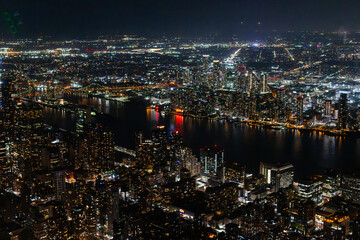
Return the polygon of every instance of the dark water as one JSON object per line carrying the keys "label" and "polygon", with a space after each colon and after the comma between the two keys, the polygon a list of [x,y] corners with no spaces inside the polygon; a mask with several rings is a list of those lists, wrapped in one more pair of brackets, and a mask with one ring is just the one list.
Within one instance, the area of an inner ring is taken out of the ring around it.
{"label": "dark water", "polygon": [[[302,134],[295,130],[274,130],[257,128],[245,125],[236,126],[226,121],[202,120],[179,116],[163,115],[155,111],[147,109],[144,102],[138,101],[123,103],[97,98],[89,98],[77,96],[64,96],[67,101],[88,105],[108,114],[98,120],[116,134],[116,144],[133,150],[135,146],[135,134],[138,130],[144,133],[145,138],[150,138],[152,129],[159,125],[165,125],[168,130],[177,130],[183,133],[185,145],[191,148],[197,155],[200,148],[209,145],[218,145],[225,149],[225,160],[229,162],[237,162],[245,165],[250,173],[258,173],[259,161],[274,162],[291,162],[295,167],[295,175],[299,177],[323,172],[327,169],[333,168],[338,169],[360,168],[360,139],[327,136],[319,133]],[[49,122],[67,130],[74,130],[76,117],[72,114],[46,108],[45,115]]]}

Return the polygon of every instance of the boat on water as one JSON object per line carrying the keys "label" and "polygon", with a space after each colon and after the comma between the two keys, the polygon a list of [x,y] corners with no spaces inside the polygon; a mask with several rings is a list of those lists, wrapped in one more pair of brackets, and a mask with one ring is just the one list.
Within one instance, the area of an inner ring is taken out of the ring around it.
{"label": "boat on water", "polygon": [[263,128],[268,129],[279,130],[283,130],[288,129],[282,125],[274,124],[264,124],[260,126]]}
{"label": "boat on water", "polygon": [[278,130],[283,130],[287,129],[287,128],[281,125],[273,125],[269,128],[271,129]]}
{"label": "boat on water", "polygon": [[114,98],[110,98],[113,100],[120,102],[129,102],[129,98],[127,97],[116,97]]}

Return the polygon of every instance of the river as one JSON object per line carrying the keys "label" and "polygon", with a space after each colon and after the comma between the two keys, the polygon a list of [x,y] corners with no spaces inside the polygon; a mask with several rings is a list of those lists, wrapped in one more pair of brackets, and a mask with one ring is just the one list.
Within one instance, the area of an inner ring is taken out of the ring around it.
{"label": "river", "polygon": [[[259,173],[259,161],[272,162],[290,162],[295,166],[295,177],[303,177],[307,175],[322,173],[328,169],[351,169],[360,167],[360,139],[328,136],[321,133],[300,133],[295,130],[278,130],[257,128],[243,124],[237,126],[224,120],[218,121],[163,114],[147,108],[144,101],[133,101],[124,103],[98,98],[69,95],[64,95],[65,100],[78,104],[90,106],[107,114],[99,119],[101,123],[115,133],[117,145],[131,149],[135,149],[135,133],[139,131],[143,132],[145,138],[150,138],[152,129],[159,125],[164,125],[168,131],[176,130],[182,132],[184,145],[190,147],[197,155],[201,147],[213,145],[218,145],[225,149],[225,162],[236,162],[246,165],[247,171],[251,173]],[[44,116],[50,123],[74,132],[76,118],[74,114],[63,112],[45,107]]]}

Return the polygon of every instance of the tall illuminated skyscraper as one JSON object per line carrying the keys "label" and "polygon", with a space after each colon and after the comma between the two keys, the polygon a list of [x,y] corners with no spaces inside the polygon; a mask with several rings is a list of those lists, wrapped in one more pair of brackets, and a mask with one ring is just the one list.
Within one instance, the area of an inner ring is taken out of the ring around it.
{"label": "tall illuminated skyscraper", "polygon": [[343,93],[340,95],[339,104],[339,111],[338,124],[338,128],[340,129],[344,129],[346,128],[347,120],[348,111],[347,98],[347,94]]}
{"label": "tall illuminated skyscraper", "polygon": [[294,167],[293,165],[288,163],[284,164],[272,164],[268,163],[260,162],[260,173],[263,177],[266,183],[269,184],[273,185],[275,187],[275,191],[277,191],[282,188],[285,188],[289,186],[293,183],[294,173]]}
{"label": "tall illuminated skyscraper", "polygon": [[4,184],[12,182],[6,177],[5,173],[9,171],[9,166],[7,163],[7,156],[6,144],[8,141],[8,133],[12,133],[11,128],[13,124],[14,120],[14,106],[11,95],[12,93],[12,76],[4,76],[1,80],[1,93],[0,116],[0,173],[3,179],[0,185],[0,189],[4,187],[3,183]]}
{"label": "tall illuminated skyscraper", "polygon": [[9,130],[9,127],[11,127],[14,121],[14,104],[12,98],[13,85],[12,84],[13,80],[12,76],[7,75],[1,78],[1,116],[2,126],[3,126],[5,130]]}
{"label": "tall illuminated skyscraper", "polygon": [[297,120],[297,124],[301,125],[303,122],[303,96],[299,96],[297,97],[296,114]]}
{"label": "tall illuminated skyscraper", "polygon": [[76,132],[79,134],[83,134],[84,132],[84,127],[86,124],[91,122],[91,111],[90,107],[85,108],[87,109],[81,108],[77,108],[76,111],[77,118],[76,125]]}
{"label": "tall illuminated skyscraper", "polygon": [[82,144],[81,150],[82,162],[84,169],[96,172],[100,172],[107,171],[113,169],[115,157],[114,142],[114,138],[112,133],[100,125],[86,124],[84,131],[84,140]]}
{"label": "tall illuminated skyscraper", "polygon": [[286,92],[285,87],[280,87],[282,88],[278,88],[276,94],[277,95],[276,100],[276,119],[278,122],[282,122],[286,120]]}
{"label": "tall illuminated skyscraper", "polygon": [[219,149],[216,145],[213,147],[207,147],[203,148],[200,150],[200,154],[201,168],[203,173],[209,173],[207,174],[217,175],[218,169],[219,167],[223,167],[224,161],[224,149]]}
{"label": "tall illuminated skyscraper", "polygon": [[[7,168],[7,154],[6,147],[5,134],[6,133],[2,132],[0,134],[0,173],[3,177],[5,175],[2,175],[6,172]],[[0,183],[0,185],[0,190],[2,187]]]}
{"label": "tall illuminated skyscraper", "polygon": [[183,167],[189,170],[191,176],[195,175],[199,175],[201,170],[200,169],[200,164],[196,156],[192,154],[191,150],[187,148],[185,148],[181,150],[181,155],[182,167]]}
{"label": "tall illuminated skyscraper", "polygon": [[6,156],[6,149],[5,140],[4,140],[5,138],[3,133],[1,133],[0,136],[0,161],[1,165],[5,160]]}
{"label": "tall illuminated skyscraper", "polygon": [[267,86],[268,82],[267,81],[267,77],[265,73],[262,77],[263,78],[262,85],[262,91],[261,92],[265,93],[267,90]]}
{"label": "tall illuminated skyscraper", "polygon": [[325,114],[326,116],[330,116],[331,114],[331,100],[326,100],[325,103]]}
{"label": "tall illuminated skyscraper", "polygon": [[56,200],[60,201],[64,200],[66,187],[65,180],[66,175],[64,170],[57,170],[53,172],[53,177],[55,189],[55,196]]}

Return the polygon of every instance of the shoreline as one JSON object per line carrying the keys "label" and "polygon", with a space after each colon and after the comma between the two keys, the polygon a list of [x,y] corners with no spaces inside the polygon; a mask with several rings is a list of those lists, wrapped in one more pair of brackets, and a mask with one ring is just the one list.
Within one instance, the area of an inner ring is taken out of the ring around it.
{"label": "shoreline", "polygon": [[[320,133],[332,137],[347,137],[360,138],[360,131],[339,130],[335,129],[330,129],[310,128],[300,127],[292,124],[286,123],[279,123],[277,122],[273,123],[268,121],[264,121],[246,120],[247,119],[240,120],[236,119],[232,119],[228,117],[222,117],[218,116],[214,117],[208,116],[197,116],[193,114],[189,114],[169,111],[167,110],[157,110],[159,112],[163,112],[169,115],[175,115],[197,119],[218,120],[224,120],[229,122],[235,125],[235,127],[240,124],[244,124],[248,125],[252,127],[257,127],[265,129],[278,130],[284,130],[291,129],[296,130],[303,134],[310,133]],[[100,95],[96,96],[89,94],[85,94],[89,97],[93,97],[105,99],[111,101],[125,103],[132,101],[135,98],[127,98],[126,101],[120,101],[116,99],[111,99]],[[157,109],[148,105],[146,108],[155,110]],[[147,101],[143,97],[142,100]]]}
{"label": "shoreline", "polygon": [[[286,123],[270,123],[266,121],[242,120],[236,120],[226,117],[218,117],[200,116],[196,116],[192,114],[180,114],[176,112],[166,111],[162,111],[167,114],[193,118],[197,119],[218,120],[224,120],[235,125],[236,127],[240,124],[245,124],[251,126],[258,127],[263,129],[280,130],[290,130],[290,129],[299,131],[301,133],[312,133],[312,132],[324,134],[328,136],[339,137],[353,137],[360,138],[360,131],[354,131],[338,130],[334,129],[330,130],[315,128],[310,128],[300,127]],[[148,108],[155,109],[155,108],[148,107]]]}

